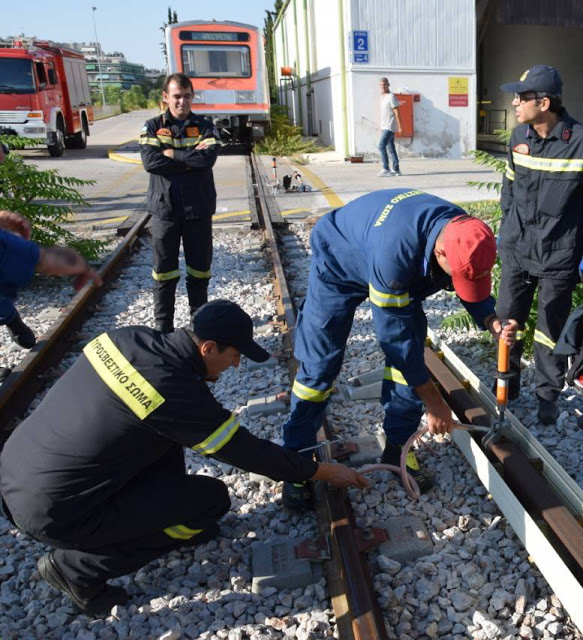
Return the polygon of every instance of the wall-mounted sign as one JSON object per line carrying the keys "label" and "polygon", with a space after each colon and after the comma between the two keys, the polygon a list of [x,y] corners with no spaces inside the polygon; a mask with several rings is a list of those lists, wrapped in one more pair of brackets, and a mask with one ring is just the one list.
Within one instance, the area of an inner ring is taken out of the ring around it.
{"label": "wall-mounted sign", "polygon": [[353,39],[352,43],[353,57],[353,63],[369,63],[368,31],[353,31]]}
{"label": "wall-mounted sign", "polygon": [[469,81],[468,77],[448,77],[448,83],[449,105],[451,107],[468,107]]}

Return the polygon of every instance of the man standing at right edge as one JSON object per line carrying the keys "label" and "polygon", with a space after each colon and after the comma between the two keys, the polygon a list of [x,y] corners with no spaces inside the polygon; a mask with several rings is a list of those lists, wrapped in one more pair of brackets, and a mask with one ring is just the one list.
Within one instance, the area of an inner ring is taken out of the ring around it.
{"label": "man standing at right edge", "polygon": [[[380,78],[380,86],[381,94],[380,98],[381,118],[381,137],[379,141],[379,147],[383,168],[378,175],[383,177],[394,176],[400,176],[399,160],[395,145],[395,132],[402,132],[399,110],[399,104],[396,97],[389,89],[389,81],[386,77]],[[387,147],[391,156],[392,165],[392,170],[389,169],[389,164]]]}
{"label": "man standing at right edge", "polygon": [[509,399],[516,399],[520,391],[520,363],[523,347],[521,332],[528,318],[534,295],[538,289],[538,315],[534,338],[536,394],[538,401],[538,419],[544,424],[553,424],[560,413],[556,403],[564,383],[567,366],[567,357],[553,355],[553,349],[570,312],[572,292],[578,279],[578,267],[583,251],[583,127],[566,112],[561,101],[562,81],[557,70],[550,66],[536,65],[524,73],[518,82],[501,86],[502,91],[515,93],[513,103],[519,124],[512,133],[501,199],[502,217],[499,248],[502,272],[496,311],[499,318],[515,318],[519,324],[518,339],[511,351],[510,368],[514,375],[509,384]]}

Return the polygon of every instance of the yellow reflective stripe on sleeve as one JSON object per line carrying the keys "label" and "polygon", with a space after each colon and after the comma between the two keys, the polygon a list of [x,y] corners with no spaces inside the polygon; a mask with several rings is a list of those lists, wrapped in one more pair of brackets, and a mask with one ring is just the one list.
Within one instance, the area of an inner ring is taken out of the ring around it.
{"label": "yellow reflective stripe on sleeve", "polygon": [[384,379],[392,381],[398,384],[407,385],[408,384],[402,373],[394,367],[384,367]]}
{"label": "yellow reflective stripe on sleeve", "polygon": [[380,307],[402,307],[406,306],[410,303],[409,292],[406,292],[402,294],[396,294],[384,293],[377,290],[369,282],[369,298],[372,303]]}
{"label": "yellow reflective stripe on sleeve", "polygon": [[551,349],[553,349],[557,344],[539,330],[535,330],[534,335],[534,341],[544,345]]}
{"label": "yellow reflective stripe on sleeve", "polygon": [[192,447],[192,450],[202,454],[203,455],[209,455],[218,451],[230,441],[240,426],[233,413],[230,418],[221,425],[207,438],[202,442]]}
{"label": "yellow reflective stripe on sleeve", "polygon": [[509,180],[513,181],[515,178],[515,173],[513,169],[511,169],[508,162],[506,162],[506,176]]}
{"label": "yellow reflective stripe on sleeve", "polygon": [[202,271],[194,269],[186,265],[186,267],[187,273],[196,278],[202,279],[206,279],[211,278],[211,272],[210,270],[206,271]]}
{"label": "yellow reflective stripe on sleeve", "polygon": [[145,137],[141,137],[139,141],[140,145],[149,145],[157,147],[161,147],[160,141],[156,138]]}
{"label": "yellow reflective stripe on sleeve", "polygon": [[583,158],[572,159],[562,158],[549,158],[535,157],[518,153],[513,151],[513,158],[514,164],[530,169],[549,172],[583,172]]}
{"label": "yellow reflective stripe on sleeve", "polygon": [[163,281],[180,278],[180,270],[174,270],[169,272],[161,273],[157,273],[153,269],[152,274],[153,279],[157,281]]}
{"label": "yellow reflective stripe on sleeve", "polygon": [[521,330],[517,330],[516,335],[516,340],[523,340],[524,336],[524,332]]}
{"label": "yellow reflective stripe on sleeve", "polygon": [[176,146],[174,138],[170,136],[160,135],[157,136],[158,141],[162,144],[168,144],[166,145]]}
{"label": "yellow reflective stripe on sleeve", "polygon": [[93,340],[84,347],[83,352],[99,376],[103,381],[137,417],[143,420],[166,400],[130,363],[119,350],[105,332]]}
{"label": "yellow reflective stripe on sleeve", "polygon": [[296,381],[294,381],[292,388],[292,393],[296,395],[300,399],[313,402],[322,402],[328,399],[332,392],[332,387],[326,390],[322,391],[310,388]]}
{"label": "yellow reflective stripe on sleeve", "polygon": [[169,537],[177,539],[189,539],[203,531],[203,529],[190,529],[184,525],[178,524],[164,529],[163,532],[167,534]]}

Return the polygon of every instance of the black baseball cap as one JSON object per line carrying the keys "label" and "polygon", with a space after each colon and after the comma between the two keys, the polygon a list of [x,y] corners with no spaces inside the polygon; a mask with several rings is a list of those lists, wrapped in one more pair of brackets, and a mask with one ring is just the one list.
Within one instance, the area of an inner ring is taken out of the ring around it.
{"label": "black baseball cap", "polygon": [[535,65],[523,73],[518,82],[502,85],[501,86],[502,91],[512,93],[522,93],[530,91],[545,93],[558,96],[562,95],[562,80],[558,71],[553,67],[542,65]]}
{"label": "black baseball cap", "polygon": [[231,301],[218,299],[211,301],[201,306],[195,313],[192,327],[196,336],[202,340],[211,340],[234,347],[247,357],[256,362],[263,362],[270,358],[269,353],[253,340],[253,323],[251,317],[240,307]]}

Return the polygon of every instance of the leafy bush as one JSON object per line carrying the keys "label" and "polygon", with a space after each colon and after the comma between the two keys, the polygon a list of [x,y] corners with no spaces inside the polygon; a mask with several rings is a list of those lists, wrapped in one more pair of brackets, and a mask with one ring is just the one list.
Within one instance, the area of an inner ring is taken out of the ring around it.
{"label": "leafy bush", "polygon": [[[77,190],[78,187],[95,183],[95,181],[62,176],[55,170],[39,170],[35,165],[27,163],[17,154],[9,154],[0,168],[0,209],[7,209],[21,214],[30,221],[32,228],[32,240],[43,246],[66,245],[76,249],[89,261],[95,261],[104,250],[107,243],[91,239],[81,239],[62,226],[73,212],[72,205],[88,206],[87,202]],[[39,141],[0,135],[0,140],[13,149],[34,146]]]}
{"label": "leafy bush", "polygon": [[296,154],[322,152],[322,147],[318,146],[314,139],[306,139],[302,137],[301,128],[290,123],[289,120],[286,107],[279,105],[273,105],[271,112],[271,125],[268,133],[264,140],[255,146],[256,153],[275,156],[288,156]]}

